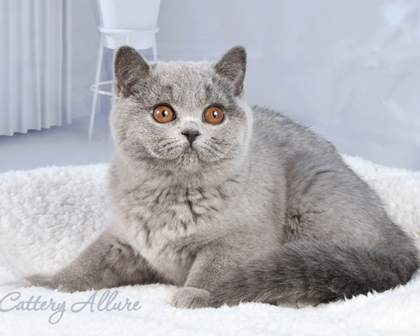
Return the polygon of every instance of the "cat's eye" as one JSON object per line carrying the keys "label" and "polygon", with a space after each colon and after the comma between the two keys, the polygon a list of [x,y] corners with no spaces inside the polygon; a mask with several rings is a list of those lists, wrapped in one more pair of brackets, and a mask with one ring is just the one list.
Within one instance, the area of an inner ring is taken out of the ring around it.
{"label": "cat's eye", "polygon": [[171,107],[170,107],[166,105],[160,105],[153,109],[153,115],[154,119],[160,123],[166,123],[171,121],[175,119],[175,114]]}
{"label": "cat's eye", "polygon": [[204,119],[209,123],[213,124],[217,124],[221,122],[224,118],[224,114],[222,109],[216,106],[212,106],[212,107],[207,108],[204,113]]}

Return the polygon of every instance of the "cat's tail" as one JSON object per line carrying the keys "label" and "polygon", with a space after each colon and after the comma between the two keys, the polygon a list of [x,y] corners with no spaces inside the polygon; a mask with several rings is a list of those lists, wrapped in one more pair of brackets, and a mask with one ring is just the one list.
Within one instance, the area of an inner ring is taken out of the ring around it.
{"label": "cat's tail", "polygon": [[385,250],[370,249],[354,246],[344,246],[336,243],[306,242],[301,242],[286,243],[279,249],[249,262],[246,266],[239,267],[224,278],[211,293],[212,305],[216,307],[226,304],[235,305],[241,302],[261,302],[286,306],[299,307],[329,302],[375,291],[381,292],[408,282],[419,266],[418,254],[414,247],[403,253],[392,253]]}

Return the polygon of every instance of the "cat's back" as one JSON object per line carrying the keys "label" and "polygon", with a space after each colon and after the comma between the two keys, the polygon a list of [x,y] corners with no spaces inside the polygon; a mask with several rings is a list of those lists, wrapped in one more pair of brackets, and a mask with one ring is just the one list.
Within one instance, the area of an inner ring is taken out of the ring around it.
{"label": "cat's back", "polygon": [[252,143],[250,153],[253,162],[260,162],[262,167],[274,167],[277,169],[281,169],[284,174],[291,173],[294,169],[303,172],[311,173],[312,168],[326,166],[338,170],[349,170],[332,144],[307,127],[293,120],[281,113],[273,110],[255,106],[253,109],[253,122]]}
{"label": "cat's back", "polygon": [[[308,128],[275,111],[261,108],[253,107],[254,121],[252,143],[250,152],[251,172],[253,188],[258,189],[262,184],[271,185],[273,190],[272,194],[276,204],[282,204],[286,224],[284,232],[285,241],[302,238],[309,239],[327,239],[332,235],[338,236],[345,240],[351,235],[364,242],[374,242],[386,244],[387,240],[383,234],[385,230],[395,230],[395,227],[387,217],[377,196],[369,186],[348,167],[332,144]],[[309,228],[307,223],[317,222],[317,228]]]}
{"label": "cat's back", "polygon": [[[310,196],[312,191],[319,193],[332,190],[345,194],[353,193],[372,198],[376,200],[376,196],[368,186],[346,165],[341,156],[332,144],[306,126],[294,121],[281,113],[276,111],[259,107],[253,107],[254,121],[251,149],[249,154],[252,167],[256,167],[276,170],[274,176],[278,179],[283,179],[288,196],[292,197],[296,194]],[[264,172],[260,171],[260,176],[264,176]],[[322,189],[320,187],[322,181]]]}

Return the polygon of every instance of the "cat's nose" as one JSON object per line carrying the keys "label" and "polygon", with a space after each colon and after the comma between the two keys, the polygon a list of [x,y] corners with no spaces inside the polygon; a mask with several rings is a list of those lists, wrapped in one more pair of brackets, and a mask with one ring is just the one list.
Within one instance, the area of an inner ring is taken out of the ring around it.
{"label": "cat's nose", "polygon": [[181,132],[181,134],[185,136],[191,144],[195,141],[196,137],[200,135],[201,133],[199,131],[195,130],[188,129]]}

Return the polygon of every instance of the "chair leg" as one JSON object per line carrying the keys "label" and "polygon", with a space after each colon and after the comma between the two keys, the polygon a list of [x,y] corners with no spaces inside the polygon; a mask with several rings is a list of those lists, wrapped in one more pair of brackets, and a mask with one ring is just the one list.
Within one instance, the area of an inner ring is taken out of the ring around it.
{"label": "chair leg", "polygon": [[103,50],[104,48],[102,40],[102,35],[101,37],[99,47],[98,59],[97,63],[96,74],[93,97],[91,112],[90,116],[89,133],[88,140],[91,141],[92,137],[94,120],[97,102],[98,92],[98,87],[100,78],[101,66],[102,66]]}
{"label": "chair leg", "polygon": [[158,61],[157,54],[156,39],[154,36],[153,41],[153,61],[156,62]]}

